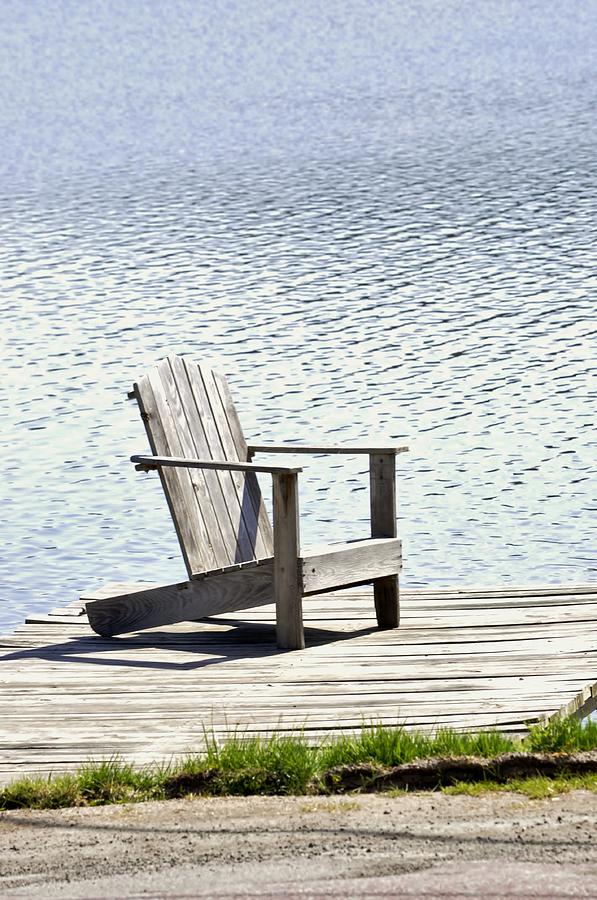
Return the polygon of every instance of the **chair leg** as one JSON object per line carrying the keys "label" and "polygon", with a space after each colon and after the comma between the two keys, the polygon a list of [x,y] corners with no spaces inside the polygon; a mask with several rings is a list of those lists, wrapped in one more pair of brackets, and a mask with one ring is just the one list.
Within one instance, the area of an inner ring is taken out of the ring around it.
{"label": "chair leg", "polygon": [[276,626],[277,646],[281,649],[295,650],[304,649],[305,645],[303,621],[302,616],[302,597],[299,592],[284,587],[280,589],[275,587],[276,603],[276,615],[277,621]]}
{"label": "chair leg", "polygon": [[[370,476],[371,534],[374,538],[393,538],[397,537],[396,520],[396,457],[395,453],[371,453],[369,457]],[[399,598],[398,575],[393,575],[373,580],[374,596],[377,621],[380,628],[386,629],[397,628],[399,624]]]}
{"label": "chair leg", "polygon": [[397,574],[377,579],[373,582],[374,590],[374,598],[377,621],[380,629],[389,629],[398,628],[400,621],[399,590],[399,582]]}
{"label": "chair leg", "polygon": [[300,550],[299,529],[297,473],[273,473],[274,550],[274,591],[276,607],[277,637],[278,648],[292,650],[303,649],[305,645],[302,611],[302,588],[299,581],[298,562]]}

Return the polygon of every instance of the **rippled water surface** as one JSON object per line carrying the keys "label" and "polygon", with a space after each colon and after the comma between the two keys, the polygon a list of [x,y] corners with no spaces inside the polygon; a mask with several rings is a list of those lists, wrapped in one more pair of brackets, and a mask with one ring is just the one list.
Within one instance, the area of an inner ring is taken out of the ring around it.
{"label": "rippled water surface", "polygon": [[[156,478],[136,474],[127,457],[146,448],[143,428],[126,394],[137,373],[170,351],[215,361],[230,377],[247,436],[261,441],[408,442],[412,452],[399,458],[399,510],[406,585],[580,582],[595,579],[595,520],[591,515],[591,477],[594,473],[594,325],[597,227],[595,74],[597,5],[569,3],[270,3],[77,4],[56,0],[52,7],[1,2],[5,96],[1,115],[0,236],[2,352],[3,477],[0,625],[72,600],[99,580],[179,579],[185,572]],[[362,459],[304,461],[301,528],[304,544],[367,534],[367,478]]]}

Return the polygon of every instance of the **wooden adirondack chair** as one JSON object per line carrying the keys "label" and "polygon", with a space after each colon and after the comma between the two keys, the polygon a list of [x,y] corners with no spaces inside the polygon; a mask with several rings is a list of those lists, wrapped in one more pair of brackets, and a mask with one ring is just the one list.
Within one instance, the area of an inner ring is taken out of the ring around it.
{"label": "wooden adirondack chair", "polygon": [[[183,583],[147,587],[85,604],[91,627],[99,634],[109,636],[276,602],[278,647],[292,649],[305,647],[301,597],[373,582],[377,622],[381,628],[396,628],[399,623],[398,573],[401,567],[401,541],[396,537],[395,456],[407,447],[343,447],[267,446],[246,444],[226,379],[208,367],[179,356],[169,356],[138,381],[129,397],[137,400],[153,454],[130,457],[140,471],[158,470],[190,578]],[[298,475],[302,468],[251,463],[255,453],[267,452],[300,454],[368,454],[370,463],[371,513],[371,538],[302,552],[299,544]],[[255,474],[261,472],[273,475],[273,534]]]}

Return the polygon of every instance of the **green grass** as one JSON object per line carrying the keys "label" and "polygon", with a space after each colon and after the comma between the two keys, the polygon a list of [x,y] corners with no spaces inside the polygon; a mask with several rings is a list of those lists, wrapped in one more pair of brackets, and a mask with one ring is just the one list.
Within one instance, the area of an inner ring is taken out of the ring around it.
{"label": "green grass", "polygon": [[588,774],[586,775],[565,775],[551,779],[541,776],[534,776],[523,779],[516,779],[506,783],[499,783],[492,781],[483,781],[475,783],[462,783],[441,788],[442,793],[453,795],[480,796],[493,792],[506,792],[519,793],[527,796],[532,799],[546,799],[575,790],[588,790],[597,793],[597,774]]}
{"label": "green grass", "polygon": [[165,798],[164,782],[167,777],[167,770],[136,770],[131,766],[116,759],[95,763],[91,762],[79,768],[76,773],[40,778],[23,778],[0,789],[0,810],[20,808],[53,809],[75,806],[88,806],[161,799]]}
{"label": "green grass", "polygon": [[204,755],[187,757],[177,770],[170,773],[171,781],[175,783],[178,775],[183,785],[196,786],[198,791],[218,795],[284,794],[304,794],[318,770],[318,750],[312,747],[300,736],[284,736],[274,735],[268,738],[253,737],[244,739],[238,736],[232,737],[221,746],[211,737],[206,737],[206,749]]}
{"label": "green grass", "polygon": [[597,721],[591,720],[582,723],[573,718],[565,718],[561,719],[555,719],[543,726],[535,726],[530,729],[529,735],[524,742],[525,749],[544,752],[566,752],[592,750],[597,748]]}
{"label": "green grass", "polygon": [[[291,795],[327,793],[321,777],[331,769],[344,766],[369,766],[373,772],[416,760],[438,757],[473,756],[491,758],[512,751],[567,752],[597,749],[597,722],[580,723],[573,719],[560,719],[543,726],[534,726],[523,742],[492,731],[470,734],[444,729],[428,734],[377,725],[363,727],[358,734],[327,739],[317,746],[309,745],[302,735],[274,736],[268,738],[235,736],[219,746],[213,737],[206,735],[204,752],[167,767],[137,769],[117,758],[84,765],[75,774],[22,779],[0,789],[0,810],[23,808],[45,809],[135,802],[196,794],[217,796],[262,794]],[[481,794],[489,790],[517,790],[532,796],[546,796],[579,787],[597,791],[597,776],[566,776],[565,772],[552,779],[535,777],[500,785],[487,781],[444,788],[449,793]]]}
{"label": "green grass", "polygon": [[359,735],[338,738],[323,744],[319,749],[320,770],[326,770],[335,766],[368,763],[390,767],[420,759],[441,756],[459,756],[468,755],[492,757],[521,748],[519,743],[495,731],[490,731],[473,734],[460,733],[447,729],[440,729],[432,735],[407,731],[401,728],[389,728],[378,725],[363,728]]}

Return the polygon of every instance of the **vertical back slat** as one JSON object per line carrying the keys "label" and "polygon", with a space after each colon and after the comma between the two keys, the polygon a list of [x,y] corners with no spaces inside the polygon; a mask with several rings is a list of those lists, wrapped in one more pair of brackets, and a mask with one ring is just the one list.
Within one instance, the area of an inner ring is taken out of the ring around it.
{"label": "vertical back slat", "polygon": [[[235,563],[273,555],[272,531],[255,474],[172,468],[160,469],[160,475],[186,564],[190,575]],[[247,461],[248,450],[226,381],[210,369],[180,357],[171,356],[138,381],[135,390],[152,452],[159,455]]]}
{"label": "vertical back slat", "polygon": [[[206,448],[205,452],[206,458],[236,460],[238,457],[227,452],[207,391],[203,374],[200,367],[190,361],[176,358],[174,364],[180,372],[180,381],[186,380],[193,398],[190,425],[193,431],[201,429],[205,439]],[[251,521],[243,515],[242,500],[245,479],[242,473],[234,472],[218,472],[221,491],[233,532],[231,544],[235,550],[234,556],[229,562],[242,562],[258,557],[254,532]]]}
{"label": "vertical back slat", "polygon": [[[210,539],[202,516],[194,499],[194,494],[188,470],[169,468],[160,469],[160,476],[163,488],[174,523],[184,559],[189,575],[215,567],[216,563]],[[165,429],[162,416],[160,397],[155,396],[153,386],[149,376],[143,376],[135,385],[134,389],[152,452],[157,455],[176,456],[180,455],[179,441],[171,436],[170,429]]]}
{"label": "vertical back slat", "polygon": [[[202,522],[204,538],[201,543],[206,545],[202,555],[208,563],[202,570],[220,567],[222,541],[219,529],[215,527],[208,490],[205,479],[205,471],[198,470],[188,470],[189,475],[188,480],[181,476],[181,482],[185,498],[185,515],[191,516],[200,528]],[[188,437],[188,428],[183,418],[177,414],[176,399],[171,396],[162,378],[162,371],[159,366],[149,375],[160,414],[161,422],[173,456],[188,456],[190,451],[190,441]]]}
{"label": "vertical back slat", "polygon": [[[209,456],[209,450],[201,424],[193,415],[194,401],[185,377],[181,378],[174,371],[174,357],[161,361],[157,368],[164,391],[164,400],[170,411],[173,426],[178,437],[180,448],[180,456],[188,458]],[[195,469],[190,471],[196,502],[209,533],[217,567],[225,566],[234,561],[234,535],[221,491],[217,471]]]}
{"label": "vertical back slat", "polygon": [[[211,381],[215,388],[212,407],[216,407],[218,411],[215,418],[221,421],[221,433],[230,444],[230,452],[236,452],[238,459],[244,461],[248,461],[248,448],[230,391],[226,380],[219,373],[210,370]],[[273,534],[257,478],[253,472],[246,476],[242,504],[246,514],[251,516],[254,522],[258,551],[258,555],[267,557],[273,555]]]}

